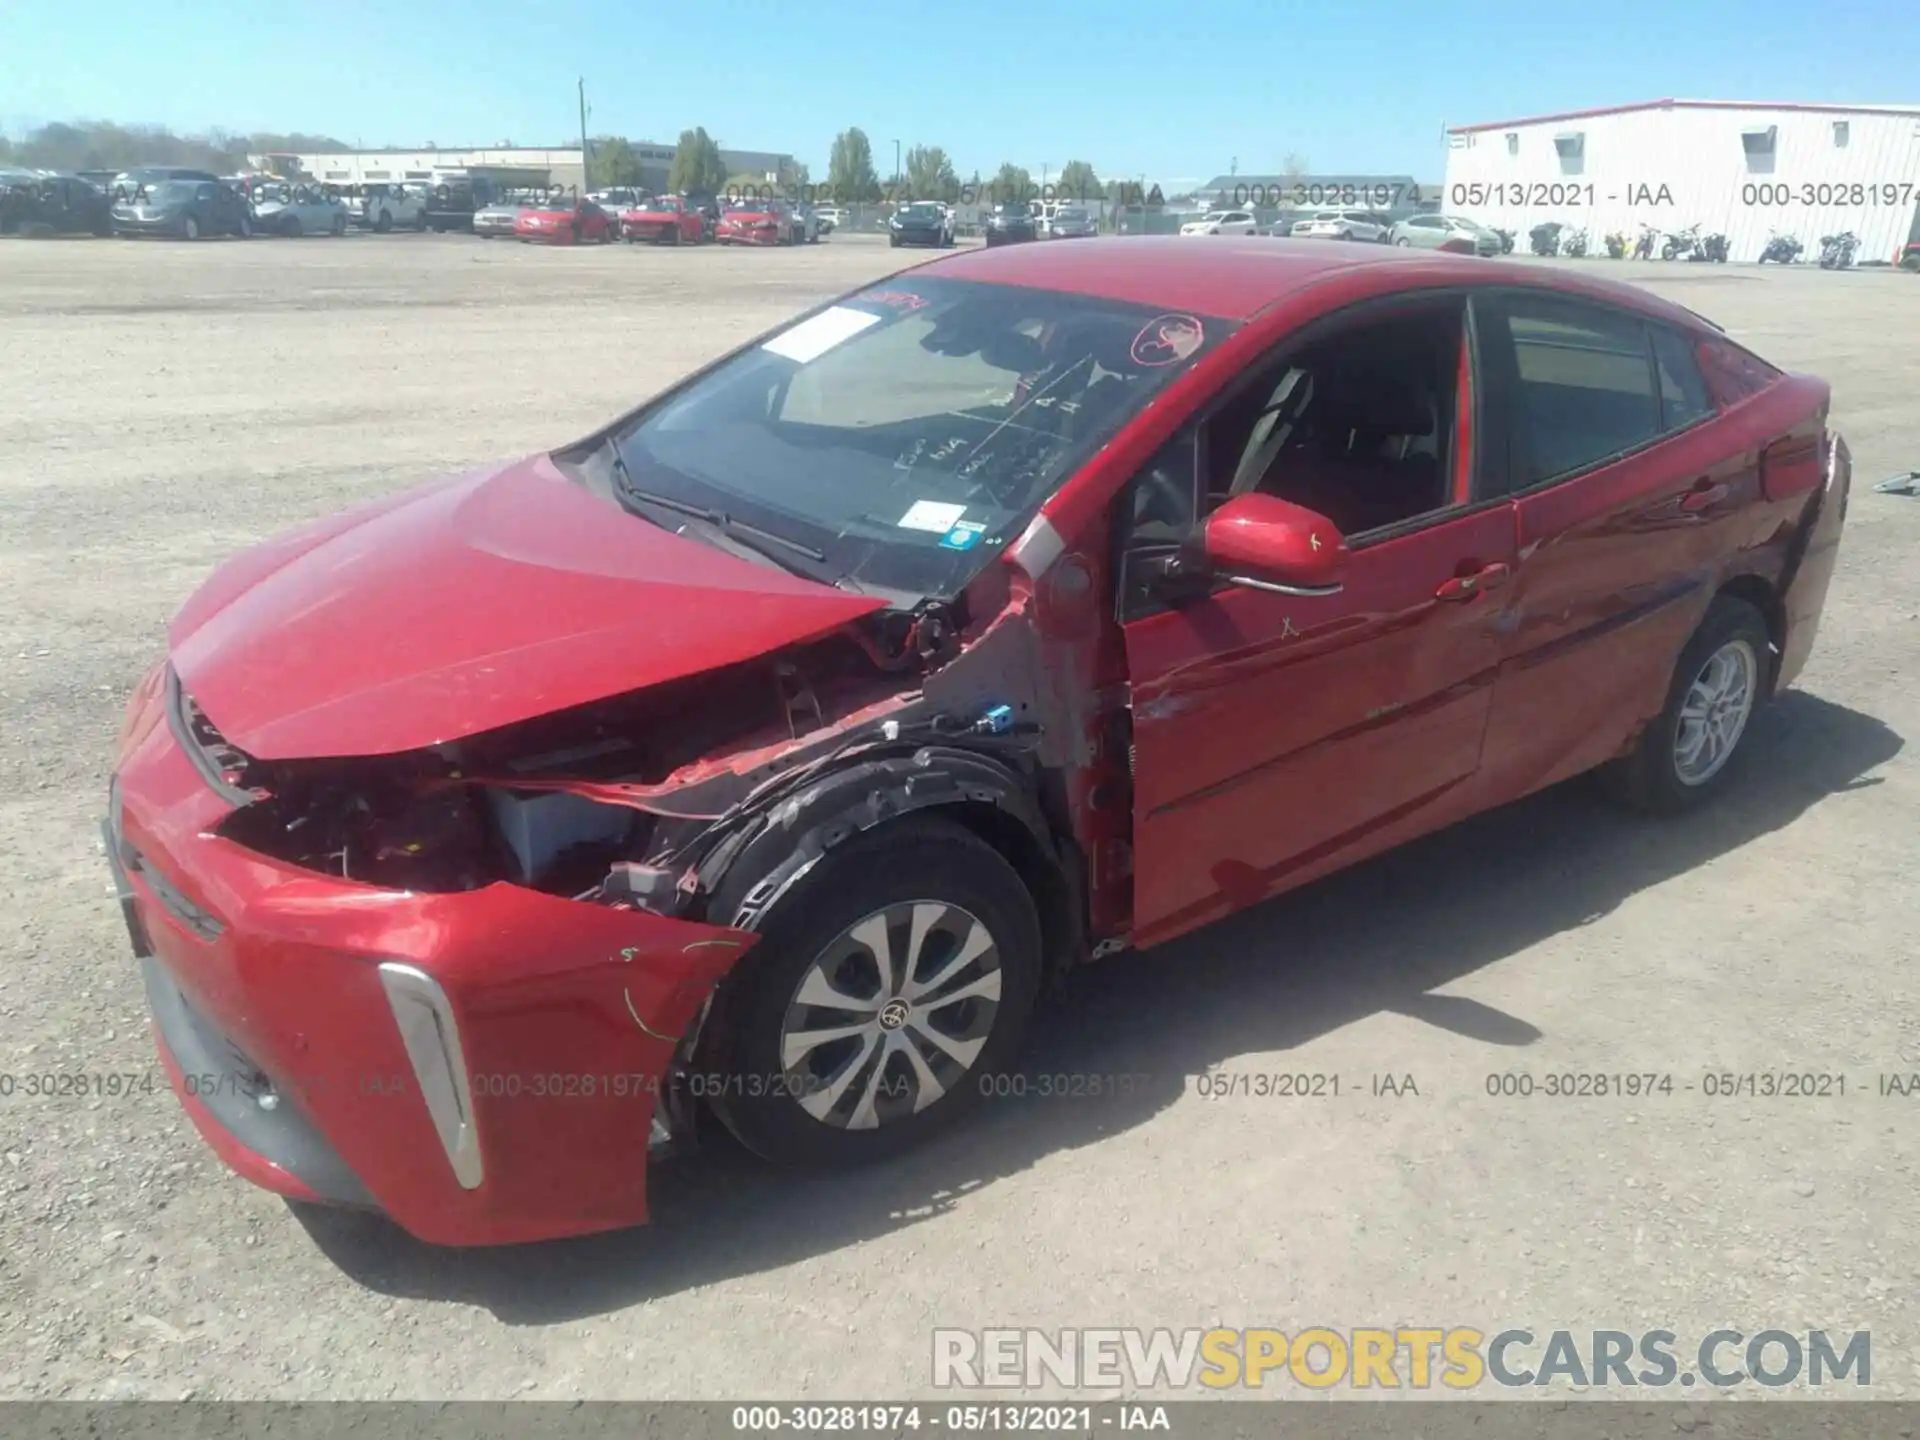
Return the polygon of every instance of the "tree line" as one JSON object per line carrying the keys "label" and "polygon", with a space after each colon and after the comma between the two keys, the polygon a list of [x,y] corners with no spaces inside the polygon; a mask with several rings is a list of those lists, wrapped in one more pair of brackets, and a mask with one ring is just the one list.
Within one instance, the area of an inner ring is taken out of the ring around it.
{"label": "tree line", "polygon": [[[681,132],[666,185],[674,193],[735,193],[759,196],[768,194],[849,204],[928,199],[966,203],[1020,202],[1036,198],[1085,201],[1108,199],[1124,204],[1158,203],[1158,190],[1147,195],[1136,182],[1102,182],[1090,162],[1071,159],[1043,185],[1036,184],[1029,169],[1007,162],[988,180],[976,170],[969,181],[961,181],[948,153],[938,145],[916,144],[901,155],[899,176],[884,180],[876,167],[870,139],[858,126],[840,132],[833,141],[825,181],[815,187],[804,164],[796,164],[772,182],[764,175],[731,174],[717,143],[702,126]],[[647,184],[644,164],[626,137],[608,135],[592,143],[589,165],[590,185],[596,188],[635,187]]]}
{"label": "tree line", "polygon": [[259,133],[242,134],[218,129],[182,136],[163,126],[123,125],[106,121],[53,122],[35,128],[17,141],[0,135],[0,164],[60,171],[95,170],[124,170],[143,163],[206,169],[222,175],[245,169],[248,155],[275,152],[303,153],[354,148],[326,135]]}

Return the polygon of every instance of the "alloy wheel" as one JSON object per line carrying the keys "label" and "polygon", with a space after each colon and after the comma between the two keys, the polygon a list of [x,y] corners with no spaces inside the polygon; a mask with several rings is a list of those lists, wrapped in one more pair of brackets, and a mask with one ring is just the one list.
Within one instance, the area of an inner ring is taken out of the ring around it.
{"label": "alloy wheel", "polygon": [[1739,741],[1753,709],[1757,691],[1758,659],[1748,640],[1737,637],[1713,652],[1691,682],[1678,716],[1674,742],[1673,762],[1676,777],[1687,787],[1703,785],[1724,767]]}
{"label": "alloy wheel", "polygon": [[995,1030],[1002,993],[1001,960],[996,940],[979,918],[958,905],[933,899],[893,903],[846,928],[816,956],[790,998],[780,1034],[780,1058],[790,1093],[813,1119],[838,1129],[869,1130],[923,1111],[964,1081]]}

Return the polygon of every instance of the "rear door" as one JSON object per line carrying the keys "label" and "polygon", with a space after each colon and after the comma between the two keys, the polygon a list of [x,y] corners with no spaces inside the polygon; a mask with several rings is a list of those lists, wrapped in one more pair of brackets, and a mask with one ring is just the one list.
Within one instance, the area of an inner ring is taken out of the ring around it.
{"label": "rear door", "polygon": [[1760,489],[1760,449],[1730,449],[1685,335],[1625,310],[1533,292],[1507,291],[1479,309],[1490,404],[1489,444],[1504,446],[1504,469],[1514,502],[1518,562],[1487,747],[1488,784],[1502,796],[1522,794],[1590,768],[1616,754],[1663,705],[1678,653],[1704,613],[1728,556],[1747,539]]}

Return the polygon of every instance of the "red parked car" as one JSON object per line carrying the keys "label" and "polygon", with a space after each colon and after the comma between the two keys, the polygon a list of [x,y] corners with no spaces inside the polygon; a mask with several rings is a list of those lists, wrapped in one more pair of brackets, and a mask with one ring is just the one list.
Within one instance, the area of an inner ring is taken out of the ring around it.
{"label": "red parked car", "polygon": [[796,243],[797,223],[791,207],[783,201],[746,199],[736,202],[722,213],[715,234],[719,243],[775,246]]}
{"label": "red parked car", "polygon": [[585,199],[569,200],[564,197],[556,197],[536,206],[521,210],[514,222],[514,237],[524,242],[569,245],[587,243],[609,243],[618,238],[617,224],[611,214],[596,203]]}
{"label": "red parked car", "polygon": [[1845,517],[1851,468],[1822,380],[1780,372],[1686,309],[1604,279],[1382,247],[1144,238],[970,251],[877,282],[746,345],[567,449],[429,484],[292,532],[219,568],[171,624],[168,656],[131,699],[110,794],[109,842],[164,1061],[188,1114],[231,1168],[285,1196],[376,1207],[426,1241],[480,1245],[628,1226],[646,1218],[648,1157],[710,1115],[773,1160],[840,1163],[894,1151],[958,1116],[1008,1066],[1045,976],[1128,947],[1149,947],[1394,845],[1590,769],[1651,811],[1682,811],[1731,784],[1754,709],[1798,676],[1813,644]]}
{"label": "red parked car", "polygon": [[674,195],[647,199],[620,213],[619,220],[620,232],[629,243],[642,240],[678,245],[683,243],[698,244],[706,238],[706,216]]}

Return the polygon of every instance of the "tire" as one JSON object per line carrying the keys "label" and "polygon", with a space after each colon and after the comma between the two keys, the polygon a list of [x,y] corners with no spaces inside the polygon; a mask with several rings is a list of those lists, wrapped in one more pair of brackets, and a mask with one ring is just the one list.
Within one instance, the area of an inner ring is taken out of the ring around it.
{"label": "tire", "polygon": [[347,223],[344,215],[335,215],[331,223],[330,230],[331,235],[335,237],[341,237],[345,235],[347,230]]}
{"label": "tire", "polygon": [[[1655,814],[1677,814],[1705,803],[1726,787],[1739,768],[1741,745],[1753,716],[1770,692],[1774,662],[1771,640],[1765,620],[1750,604],[1728,596],[1717,597],[1679,657],[1664,708],[1643,733],[1633,752],[1604,768],[1602,778],[1617,797],[1636,808]],[[1686,753],[1699,727],[1682,723],[1702,706],[1701,686],[1709,685],[1715,668],[1729,664],[1744,668],[1745,700],[1730,707],[1724,698],[1717,702],[1726,716],[1718,728],[1726,744],[1716,759],[1710,742],[1687,775]]]}
{"label": "tire", "polygon": [[[984,1082],[1008,1071],[1039,987],[1043,941],[1033,901],[1017,873],[1000,854],[956,823],[936,817],[908,817],[852,839],[833,851],[762,919],[762,940],[723,985],[703,1047],[713,1109],[744,1146],[769,1161],[809,1166],[855,1164],[896,1154],[959,1118],[980,1097]],[[937,1003],[918,1012],[900,996],[915,982],[939,981],[950,958],[984,935],[987,947],[930,991]],[[794,1037],[859,1023],[867,1015],[870,1031],[796,1048]],[[805,986],[854,1000],[851,1006],[798,1004]],[[879,935],[901,979],[890,986],[871,946]],[[712,913],[732,915],[750,880],[743,875]],[[908,947],[929,903],[945,907],[923,931],[917,959]],[[943,1088],[930,1103],[921,1100],[928,1077]],[[927,1036],[931,1031],[967,1051],[963,1056]]]}
{"label": "tire", "polygon": [[251,217],[243,215],[239,218],[237,233],[238,237],[244,239],[252,239],[253,231]]}
{"label": "tire", "polygon": [[417,233],[425,233],[428,228],[428,223],[424,211],[417,215],[413,227]]}
{"label": "tire", "polygon": [[182,237],[189,241],[198,241],[201,233],[199,223],[193,216],[190,215],[184,218],[182,225]]}
{"label": "tire", "polygon": [[376,217],[371,228],[378,234],[384,234],[391,230],[392,226],[391,213],[383,208]]}
{"label": "tire", "polygon": [[291,238],[300,238],[303,233],[303,223],[297,215],[288,217],[284,225],[284,234]]}
{"label": "tire", "polygon": [[1403,248],[1411,248],[1411,241],[1403,237],[1393,243],[1398,247]]}

